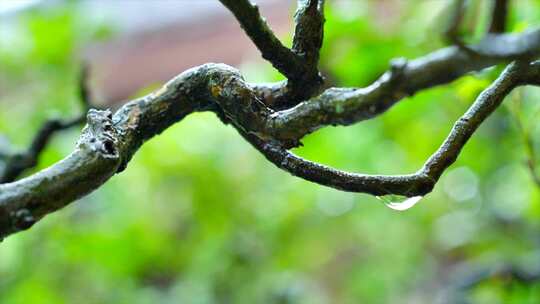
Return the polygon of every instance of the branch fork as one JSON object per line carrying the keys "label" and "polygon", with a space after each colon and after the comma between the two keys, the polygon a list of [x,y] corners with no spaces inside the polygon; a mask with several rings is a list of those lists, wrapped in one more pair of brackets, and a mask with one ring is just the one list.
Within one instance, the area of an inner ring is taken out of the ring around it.
{"label": "branch fork", "polygon": [[[317,65],[323,33],[324,16],[322,0],[301,0],[295,17],[296,27],[293,48],[289,49],[283,46],[265,23],[256,7],[246,0],[220,0],[237,18],[248,35],[266,58],[288,78],[288,82],[255,85],[247,83],[236,69],[223,64],[209,63],[183,72],[154,93],[131,101],[114,113],[108,110],[89,110],[86,116],[87,122],[73,152],[64,159],[50,167],[20,180],[4,180],[0,185],[0,238],[27,229],[46,215],[95,190],[115,174],[123,171],[137,150],[147,141],[193,112],[212,111],[225,123],[231,123],[240,134],[272,163],[291,174],[316,183],[342,190],[377,195],[396,194],[411,197],[422,196],[432,191],[441,175],[457,158],[467,141],[513,89],[522,85],[540,85],[540,61],[532,62],[540,53],[540,28],[519,34],[489,34],[490,43],[482,42],[468,48],[484,50],[474,55],[458,45],[447,47],[413,60],[399,59],[392,61],[390,69],[371,85],[365,88],[331,88],[320,92],[322,83],[306,81],[314,75],[319,79]],[[468,73],[509,61],[513,61],[489,87],[481,93],[465,114],[457,120],[445,141],[416,173],[401,175],[373,175],[345,172],[298,157],[288,150],[301,144],[300,140],[308,134],[329,125],[349,125],[381,115],[399,101],[415,92],[452,81]],[[35,140],[38,149],[30,148],[37,155],[42,150],[53,131],[46,131]],[[66,123],[52,121],[43,128],[55,130],[80,123],[80,117]],[[81,98],[86,101],[88,93],[85,86],[81,86]],[[493,51],[491,56],[482,55],[489,50]]]}

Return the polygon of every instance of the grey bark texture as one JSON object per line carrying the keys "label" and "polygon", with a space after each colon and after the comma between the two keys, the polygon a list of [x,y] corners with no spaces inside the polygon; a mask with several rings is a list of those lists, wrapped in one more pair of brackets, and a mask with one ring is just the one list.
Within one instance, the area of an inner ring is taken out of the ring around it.
{"label": "grey bark texture", "polygon": [[[414,60],[397,59],[392,62],[389,70],[367,88],[330,88],[322,91],[323,79],[317,67],[323,36],[324,14],[324,0],[299,0],[295,17],[296,27],[292,50],[287,48],[277,39],[261,17],[256,6],[245,0],[220,0],[238,19],[241,25],[266,59],[288,78],[287,82],[265,85],[247,83],[236,69],[222,64],[209,63],[183,72],[154,93],[127,103],[114,113],[92,109],[86,113],[87,123],[73,152],[66,158],[46,169],[22,179],[13,181],[24,169],[8,175],[0,186],[0,238],[29,228],[46,215],[57,210],[97,189],[112,176],[126,169],[131,158],[145,142],[193,112],[212,111],[225,123],[233,125],[243,137],[275,165],[291,174],[316,183],[346,191],[359,192],[375,195],[396,194],[412,197],[425,195],[431,191],[442,174],[457,158],[462,148],[481,124],[503,101],[515,87],[523,85],[540,85],[540,62],[535,61],[540,54],[540,28],[514,34],[499,33],[504,26],[504,18],[494,14],[507,9],[502,0],[494,10],[492,31],[479,43],[469,46],[456,45],[438,50]],[[369,175],[345,172],[303,159],[291,153],[288,149],[298,146],[305,135],[329,125],[348,125],[380,115],[402,99],[424,89],[450,82],[470,72],[512,61],[496,80],[481,94],[462,117],[457,120],[445,141],[416,173],[400,175]],[[56,131],[80,122],[80,117],[72,121],[45,126],[47,138]],[[48,140],[40,140],[39,151],[30,147],[35,159]]]}

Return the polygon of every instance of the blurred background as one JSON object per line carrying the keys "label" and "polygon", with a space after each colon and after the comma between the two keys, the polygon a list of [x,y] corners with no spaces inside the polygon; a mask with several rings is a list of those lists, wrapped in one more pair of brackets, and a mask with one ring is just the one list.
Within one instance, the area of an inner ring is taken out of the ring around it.
{"label": "blurred background", "polygon": [[[0,303],[450,303],[540,303],[540,186],[532,179],[540,136],[538,125],[540,89],[520,88],[510,95],[500,109],[483,125],[433,191],[410,210],[399,212],[385,207],[385,200],[321,187],[291,176],[268,163],[229,126],[224,126],[212,113],[193,114],[144,145],[124,171],[94,193],[45,218],[29,230],[9,237],[0,244]],[[52,117],[72,117],[80,114],[77,81],[82,61],[89,64],[92,102],[95,106],[116,108],[131,98],[147,93],[187,68],[208,62],[223,62],[239,68],[249,82],[281,81],[282,77],[262,58],[228,11],[215,0],[99,0],[77,1],[55,0],[0,0],[0,142],[22,151],[45,120]],[[305,138],[303,147],[295,151],[304,157],[350,171],[387,174],[415,172],[444,139],[452,125],[502,68],[497,67],[463,77],[448,85],[424,91],[403,101],[379,118],[348,127],[329,127]],[[321,68],[331,85],[363,87],[377,78],[395,57],[415,58],[444,46],[443,32],[450,2],[441,0],[328,0]],[[295,0],[258,0],[262,13],[285,44],[290,45]],[[536,0],[514,0],[509,15],[509,30],[516,33],[540,24],[540,3]],[[472,0],[462,30],[469,41],[479,40],[486,28],[491,0]],[[37,170],[58,161],[73,149],[80,127],[59,133],[41,157]]]}

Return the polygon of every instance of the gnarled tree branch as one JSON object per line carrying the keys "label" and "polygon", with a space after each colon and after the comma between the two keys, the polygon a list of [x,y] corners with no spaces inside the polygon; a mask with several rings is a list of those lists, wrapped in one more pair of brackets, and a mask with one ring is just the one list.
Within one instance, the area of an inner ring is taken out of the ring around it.
{"label": "gnarled tree branch", "polygon": [[[500,104],[511,90],[517,86],[527,84],[540,85],[540,63],[529,64],[529,59],[540,55],[540,29],[521,34],[493,35],[490,43],[476,45],[482,52],[474,55],[458,47],[449,47],[408,62],[404,60],[394,61],[391,69],[368,88],[332,88],[293,107],[275,112],[279,108],[268,102],[282,93],[273,91],[276,86],[256,86],[246,83],[237,70],[222,64],[208,64],[186,71],[167,83],[163,88],[147,96],[129,102],[113,114],[108,111],[89,110],[87,117],[87,124],[73,152],[63,160],[44,170],[21,180],[0,185],[0,238],[28,228],[44,216],[95,190],[116,173],[124,170],[133,155],[143,143],[194,111],[213,111],[226,123],[230,123],[271,162],[292,174],[320,184],[348,191],[362,192],[376,195],[393,194],[416,196],[430,192],[444,170],[454,162],[465,144],[479,126]],[[382,114],[398,101],[420,90],[451,81],[469,72],[514,59],[522,60],[510,65],[493,84],[480,95],[471,107],[455,124],[447,139],[418,172],[406,175],[367,175],[344,172],[299,158],[287,150],[298,145],[301,138],[307,134],[327,125],[347,125]],[[236,15],[261,51],[276,50],[265,57],[287,72],[288,66],[280,66],[284,61],[300,59],[300,69],[306,69],[306,62],[317,62],[320,35],[310,36],[297,29],[295,52],[283,47],[264,24],[256,8],[246,1],[221,0]],[[322,21],[303,20],[302,16],[314,15],[322,19],[322,1],[317,1],[316,11],[314,1],[302,1],[296,20],[299,27],[312,23],[322,36]],[[273,98],[265,99],[261,91],[274,93]],[[298,55],[299,50],[312,55]],[[269,41],[262,41],[258,34]],[[483,57],[485,52],[494,54]]]}
{"label": "gnarled tree branch", "polygon": [[29,228],[35,221],[96,189],[118,171],[122,171],[138,148],[147,140],[194,111],[217,110],[259,149],[270,160],[293,174],[315,182],[345,190],[379,194],[393,193],[407,195],[425,194],[430,191],[435,181],[446,167],[452,163],[467,140],[481,123],[498,105],[512,88],[523,83],[538,83],[540,76],[540,64],[528,66],[512,64],[494,84],[483,93],[467,113],[456,124],[448,139],[419,172],[413,175],[397,176],[374,176],[345,173],[303,160],[287,152],[279,140],[271,135],[275,130],[267,130],[272,112],[255,95],[236,70],[224,65],[208,64],[185,72],[165,85],[161,90],[125,105],[112,116],[110,112],[91,110],[88,115],[88,122],[78,142],[76,150],[65,159],[47,169],[19,181],[0,185],[0,236],[6,236],[14,232]]}
{"label": "gnarled tree branch", "polygon": [[274,136],[283,139],[292,139],[297,140],[310,133],[322,127],[329,125],[348,125],[378,116],[403,98],[414,94],[415,92],[451,81],[469,72],[489,67],[498,62],[536,56],[540,53],[540,29],[520,34],[507,34],[494,36],[492,42],[494,46],[487,46],[482,49],[486,52],[492,49],[495,53],[498,46],[509,45],[514,50],[501,57],[480,57],[470,54],[457,46],[445,48],[406,63],[401,62],[394,64],[392,69],[383,74],[378,80],[368,87],[359,89],[353,88],[331,88],[309,101],[303,102],[292,108],[278,112],[272,115],[271,123],[275,124],[274,129],[281,133]]}
{"label": "gnarled tree branch", "polygon": [[[28,177],[14,182],[0,185],[0,238],[21,230],[28,228],[45,215],[56,210],[96,189],[117,172],[123,170],[137,149],[147,140],[192,112],[214,109],[218,106],[227,117],[235,117],[234,124],[246,132],[255,132],[263,123],[255,123],[265,117],[256,112],[257,107],[265,107],[255,97],[253,93],[243,82],[237,71],[224,65],[208,64],[185,72],[169,82],[159,91],[126,104],[113,115],[108,111],[90,110],[87,116],[88,122],[77,144],[75,151],[61,161],[46,169]],[[238,104],[238,99],[244,103]]]}
{"label": "gnarled tree branch", "polygon": [[480,125],[502,102],[508,93],[518,85],[529,84],[538,84],[540,77],[540,62],[534,65],[515,63],[508,67],[494,83],[483,92],[464,115],[456,122],[449,135],[438,150],[428,159],[423,167],[417,173],[406,175],[369,175],[344,172],[305,160],[288,151],[278,143],[270,141],[264,141],[254,136],[244,136],[269,160],[277,166],[296,176],[324,185],[347,191],[367,193],[377,195],[397,194],[410,197],[424,195],[430,192],[442,174],[457,158],[463,147]]}

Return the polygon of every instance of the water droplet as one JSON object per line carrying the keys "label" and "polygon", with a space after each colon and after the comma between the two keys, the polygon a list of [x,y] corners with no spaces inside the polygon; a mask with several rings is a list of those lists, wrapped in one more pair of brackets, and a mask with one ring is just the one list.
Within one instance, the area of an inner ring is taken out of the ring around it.
{"label": "water droplet", "polygon": [[386,195],[384,196],[377,196],[377,200],[378,199],[386,206],[391,209],[399,211],[404,211],[409,209],[416,205],[423,197],[423,196],[408,197],[404,196],[392,195]]}

